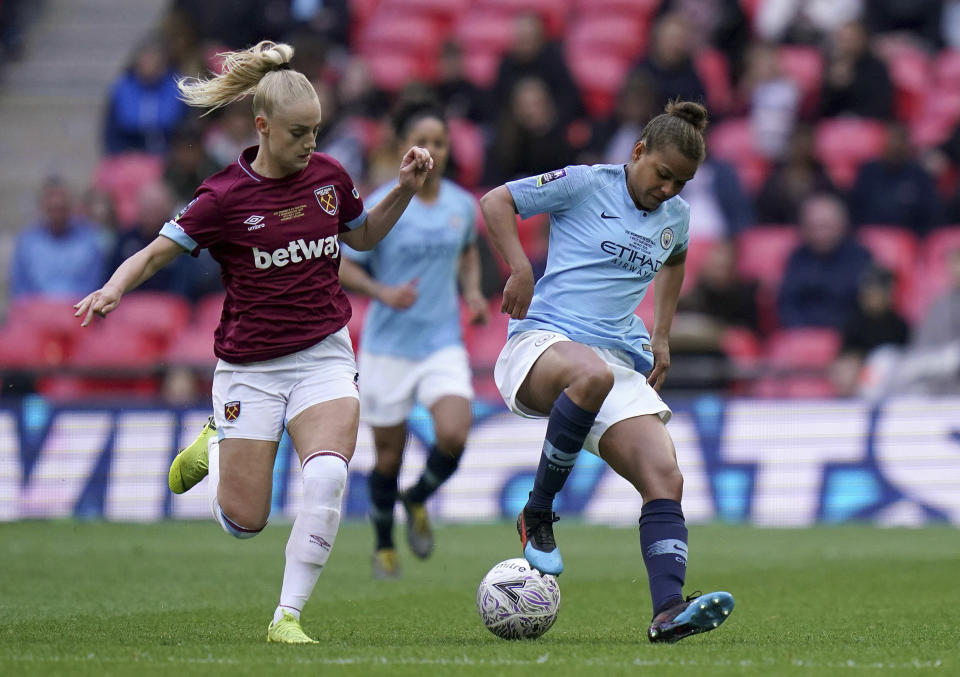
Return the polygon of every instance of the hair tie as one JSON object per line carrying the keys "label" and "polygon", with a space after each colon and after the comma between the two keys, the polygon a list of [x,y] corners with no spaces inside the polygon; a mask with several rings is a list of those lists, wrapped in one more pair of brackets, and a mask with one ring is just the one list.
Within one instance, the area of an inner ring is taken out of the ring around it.
{"label": "hair tie", "polygon": [[291,66],[289,62],[285,62],[275,66],[271,69],[272,71],[291,70]]}

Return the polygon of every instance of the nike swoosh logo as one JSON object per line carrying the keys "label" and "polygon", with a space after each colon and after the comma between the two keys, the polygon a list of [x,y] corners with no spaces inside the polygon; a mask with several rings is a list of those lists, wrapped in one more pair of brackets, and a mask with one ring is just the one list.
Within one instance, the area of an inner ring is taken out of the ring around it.
{"label": "nike swoosh logo", "polygon": [[604,210],[603,212],[602,210],[600,217],[604,219],[617,219],[621,218],[621,217],[614,215],[607,215]]}

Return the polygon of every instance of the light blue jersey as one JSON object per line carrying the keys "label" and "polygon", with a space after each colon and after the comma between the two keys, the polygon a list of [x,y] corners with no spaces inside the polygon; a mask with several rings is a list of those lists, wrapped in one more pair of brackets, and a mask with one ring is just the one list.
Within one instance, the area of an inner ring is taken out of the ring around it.
{"label": "light blue jersey", "polygon": [[[387,236],[373,250],[359,252],[341,244],[341,252],[352,261],[368,266],[371,275],[380,283],[395,286],[417,279],[417,302],[407,310],[396,310],[374,299],[368,311],[361,339],[361,348],[371,353],[418,359],[425,357],[442,348],[461,342],[460,318],[457,279],[461,253],[476,240],[476,202],[471,194],[450,181],[442,180],[437,200],[428,204],[415,197]],[[396,185],[396,181],[378,188],[367,200],[368,205],[377,204]]]}
{"label": "light blue jersey", "polygon": [[544,275],[536,284],[533,298],[525,319],[510,321],[508,335],[530,330],[556,331],[582,344],[625,350],[632,356],[638,371],[650,371],[653,362],[649,334],[642,321],[634,312],[657,273],[671,255],[685,250],[688,245],[689,205],[679,197],[671,198],[652,211],[638,209],[628,193],[624,165],[575,166],[506,183],[522,218],[539,213],[550,213],[550,230],[547,262]]}

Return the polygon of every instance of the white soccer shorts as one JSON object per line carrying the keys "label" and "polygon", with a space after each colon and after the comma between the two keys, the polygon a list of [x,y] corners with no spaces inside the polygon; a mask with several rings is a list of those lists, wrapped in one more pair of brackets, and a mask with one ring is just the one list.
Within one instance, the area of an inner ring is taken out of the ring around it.
{"label": "white soccer shorts", "polygon": [[373,426],[382,427],[397,425],[406,420],[418,400],[427,410],[443,396],[458,396],[472,401],[473,394],[469,361],[466,351],[461,345],[453,345],[441,349],[422,359],[411,359],[360,351],[359,360],[360,371],[359,382],[361,409],[361,418]]}
{"label": "white soccer shorts", "polygon": [[[673,413],[647,381],[645,376],[634,369],[632,359],[623,351],[598,347],[591,347],[608,365],[614,375],[614,386],[606,398],[584,443],[584,449],[598,455],[599,441],[608,428],[618,422],[641,415],[656,414],[666,424]],[[507,406],[515,413],[528,418],[547,418],[550,412],[537,412],[526,407],[517,400],[517,393],[533,365],[543,352],[553,344],[571,340],[560,333],[538,330],[532,330],[513,335],[507,342],[500,354],[494,369],[494,380]]]}
{"label": "white soccer shorts", "polygon": [[356,361],[347,328],[345,327],[313,346],[280,358],[245,364],[235,364],[220,360],[215,371],[213,383],[213,398],[215,421],[219,438],[234,438],[279,441],[287,422],[312,405],[345,397],[358,398]]}

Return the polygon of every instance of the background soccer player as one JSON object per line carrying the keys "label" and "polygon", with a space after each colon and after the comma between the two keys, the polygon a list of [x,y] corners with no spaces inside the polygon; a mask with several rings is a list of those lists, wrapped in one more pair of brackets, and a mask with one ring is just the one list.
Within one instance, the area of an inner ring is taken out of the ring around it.
{"label": "background soccer player", "polygon": [[[652,597],[654,618],[648,634],[651,641],[673,641],[720,625],[733,608],[733,596],[721,591],[694,600],[682,597],[687,555],[687,532],[680,504],[683,480],[666,424],[672,412],[657,394],[670,365],[668,336],[681,287],[688,243],[689,207],[677,194],[696,172],[705,155],[703,132],[707,123],[707,109],[693,102],[674,102],[646,125],[627,165],[572,166],[499,186],[482,198],[480,205],[494,244],[512,271],[504,289],[502,310],[511,316],[507,342],[495,366],[495,381],[507,405],[520,416],[548,417],[546,438],[531,495],[516,524],[528,562],[543,573],[560,574],[564,566],[553,535],[553,500],[571,471],[582,447],[597,454],[641,492],[640,539]],[[519,243],[515,215],[550,214],[548,259],[544,275],[535,286],[531,266]],[[655,325],[650,335],[634,311],[655,276]]]}
{"label": "background soccer player", "polygon": [[[372,571],[376,578],[396,578],[400,571],[393,539],[394,506],[398,496],[397,481],[407,437],[406,420],[417,400],[430,411],[436,435],[419,482],[399,496],[408,516],[407,537],[414,555],[425,559],[433,549],[433,537],[425,507],[426,500],[456,471],[471,423],[470,404],[473,396],[469,360],[462,343],[457,287],[458,281],[472,321],[486,322],[488,307],[480,289],[480,269],[475,230],[476,202],[470,193],[442,177],[449,155],[449,131],[442,111],[431,103],[412,102],[399,109],[394,125],[403,148],[408,144],[428,149],[434,161],[434,169],[393,230],[374,249],[360,253],[344,247],[340,272],[342,285],[374,298],[364,324],[359,357],[361,411],[373,427],[377,463],[368,478],[376,540]],[[395,188],[392,182],[371,194],[369,204],[376,204]],[[369,273],[357,263],[367,264]]]}
{"label": "background soccer player", "polygon": [[433,167],[428,151],[412,147],[402,160],[398,184],[368,213],[351,179],[334,159],[314,152],[322,112],[310,80],[289,66],[293,48],[265,41],[247,50],[224,55],[224,73],[206,80],[180,80],[181,96],[192,106],[216,108],[251,94],[260,145],[246,149],[234,164],[207,179],[179,215],[165,225],[152,243],[122,263],[106,284],[75,305],[83,325],[117,308],[122,296],[186,251],[196,255],[205,247],[221,265],[226,297],[214,347],[219,360],[212,389],[218,443],[192,445],[175,459],[170,475],[171,489],[180,494],[200,481],[209,471],[214,516],[226,532],[238,538],[248,538],[262,531],[269,516],[275,453],[285,424],[302,463],[303,501],[286,547],[286,562],[280,600],[268,630],[268,642],[313,643],[300,627],[299,616],[329,555],[339,527],[341,500],[357,435],[359,405],[355,386],[356,364],[346,327],[351,308],[338,280],[340,239],[360,251],[372,247],[389,231]]}

